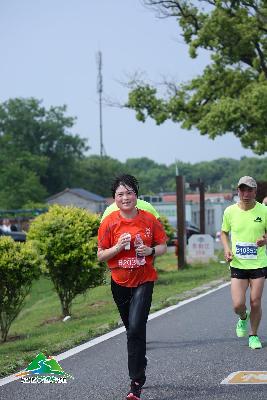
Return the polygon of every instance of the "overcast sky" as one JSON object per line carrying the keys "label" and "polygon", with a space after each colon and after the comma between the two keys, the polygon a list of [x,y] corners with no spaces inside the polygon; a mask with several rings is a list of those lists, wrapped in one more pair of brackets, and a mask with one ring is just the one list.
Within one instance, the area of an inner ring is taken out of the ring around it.
{"label": "overcast sky", "polygon": [[[200,73],[209,58],[204,53],[196,61],[189,58],[186,46],[183,42],[174,19],[157,19],[154,13],[143,6],[141,0],[0,0],[0,50],[1,54],[0,75],[0,102],[16,97],[33,97],[43,100],[44,107],[67,105],[69,115],[78,117],[73,132],[87,139],[91,148],[88,154],[99,154],[99,111],[97,89],[97,72],[96,53],[101,50],[103,61],[103,81],[104,97],[123,102],[127,100],[127,90],[120,82],[125,81],[137,71],[144,73],[148,80],[159,83],[164,78],[175,79],[177,83],[183,82]],[[136,121],[134,111],[113,107],[103,106],[103,134],[105,153],[124,162],[128,158],[147,157],[159,163],[172,164],[176,159],[192,163],[211,160],[222,157],[229,157],[238,159],[243,156],[253,156],[253,152],[243,149],[239,141],[230,133],[213,141],[195,131],[183,131],[179,125],[169,122],[157,127],[151,120],[144,124]]]}

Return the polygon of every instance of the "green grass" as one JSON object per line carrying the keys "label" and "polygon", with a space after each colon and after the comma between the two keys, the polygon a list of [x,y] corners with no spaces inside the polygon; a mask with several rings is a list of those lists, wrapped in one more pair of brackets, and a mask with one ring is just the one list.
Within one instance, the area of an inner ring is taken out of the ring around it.
{"label": "green grass", "polygon": [[[2,377],[25,368],[30,361],[40,352],[50,355],[57,354],[114,328],[118,326],[119,316],[111,295],[108,281],[105,285],[90,290],[84,295],[76,296],[72,306],[72,319],[66,322],[62,322],[60,305],[59,300],[50,280],[43,278],[35,282],[30,293],[27,297],[23,309],[12,325],[8,337],[8,341],[0,344],[0,376]],[[177,302],[185,297],[185,292],[210,281],[222,278],[227,280],[229,275],[227,266],[218,262],[213,262],[208,265],[203,264],[186,267],[182,270],[177,270],[177,259],[173,253],[168,253],[158,259],[156,265],[159,275],[159,279],[155,286],[151,311],[152,312]],[[106,280],[109,281],[109,275]]]}

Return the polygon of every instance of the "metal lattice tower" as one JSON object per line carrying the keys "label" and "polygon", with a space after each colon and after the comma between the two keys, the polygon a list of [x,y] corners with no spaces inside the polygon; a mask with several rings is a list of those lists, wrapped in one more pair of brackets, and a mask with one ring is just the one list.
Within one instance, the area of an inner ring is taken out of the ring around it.
{"label": "metal lattice tower", "polygon": [[97,82],[97,91],[99,95],[99,116],[100,136],[100,155],[102,158],[105,152],[104,150],[103,137],[103,131],[102,112],[102,96],[103,88],[102,69],[102,54],[100,50],[97,54],[98,75]]}

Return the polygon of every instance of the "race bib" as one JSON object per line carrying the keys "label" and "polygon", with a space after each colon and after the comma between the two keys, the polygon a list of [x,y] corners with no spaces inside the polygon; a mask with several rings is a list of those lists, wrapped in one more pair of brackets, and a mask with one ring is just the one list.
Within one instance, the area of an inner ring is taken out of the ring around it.
{"label": "race bib", "polygon": [[236,257],[240,259],[257,259],[257,247],[255,243],[239,242],[237,242],[236,245]]}
{"label": "race bib", "polygon": [[138,268],[141,266],[137,265],[136,258],[134,257],[126,257],[118,260],[118,267],[123,268],[129,269]]}

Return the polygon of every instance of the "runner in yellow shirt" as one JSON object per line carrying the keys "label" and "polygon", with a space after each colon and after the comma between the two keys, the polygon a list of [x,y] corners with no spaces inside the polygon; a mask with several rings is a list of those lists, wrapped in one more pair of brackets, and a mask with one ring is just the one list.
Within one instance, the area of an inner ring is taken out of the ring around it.
{"label": "runner in yellow shirt", "polygon": [[[139,209],[150,212],[153,215],[158,219],[160,219],[160,215],[159,214],[156,210],[150,203],[140,199],[137,199],[136,207]],[[114,201],[110,206],[109,205],[106,209],[103,214],[101,218],[101,223],[105,218],[105,217],[112,213],[114,211],[120,210],[119,209]]]}
{"label": "runner in yellow shirt", "polygon": [[[261,301],[267,269],[267,258],[266,254],[267,234],[267,207],[255,201],[257,188],[257,183],[252,177],[246,176],[239,179],[238,187],[239,202],[226,208],[223,218],[221,237],[226,261],[230,262],[231,278],[231,292],[234,312],[240,316],[236,326],[236,333],[238,337],[245,337],[248,333],[248,324],[249,318],[251,327],[249,338],[249,348],[256,349],[263,347],[257,334],[262,314]],[[246,291],[250,286],[250,312],[246,307]],[[229,241],[229,233],[231,233],[231,247]]]}

